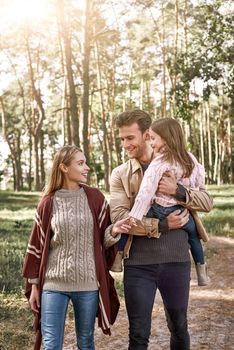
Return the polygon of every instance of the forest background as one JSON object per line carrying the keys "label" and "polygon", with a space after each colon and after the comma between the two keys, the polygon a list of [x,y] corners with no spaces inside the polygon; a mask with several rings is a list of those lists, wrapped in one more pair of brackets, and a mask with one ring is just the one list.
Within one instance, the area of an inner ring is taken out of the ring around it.
{"label": "forest background", "polygon": [[[183,127],[188,147],[205,167],[207,186],[214,199],[214,208],[211,213],[202,216],[202,221],[212,238],[206,252],[212,280],[208,288],[209,298],[195,291],[198,304],[192,312],[195,321],[191,320],[193,349],[210,349],[209,344],[214,344],[211,350],[232,349],[233,316],[230,311],[233,307],[233,277],[228,267],[232,266],[234,239],[234,168],[233,149],[234,93],[234,2],[230,0],[69,0],[0,0],[0,220],[0,347],[9,350],[32,349],[32,317],[22,291],[23,282],[21,276],[22,262],[36,206],[41,195],[55,152],[65,144],[75,144],[83,149],[91,169],[90,183],[100,188],[108,198],[110,174],[113,168],[125,160],[115,123],[115,116],[128,109],[139,108],[146,110],[153,118],[172,117],[180,121]],[[123,319],[119,325],[116,340],[122,339],[126,347],[127,327],[126,312],[123,308]],[[121,275],[117,280],[118,294],[124,296]],[[107,343],[97,340],[97,350],[111,348]],[[203,316],[208,318],[201,323],[203,328],[198,333],[198,322]],[[160,350],[168,349],[168,335],[165,334],[165,346],[161,345]],[[203,311],[202,315],[196,315],[200,307]],[[69,322],[73,318],[69,312]],[[72,334],[71,343],[76,338]],[[116,343],[116,348],[124,347]],[[225,330],[217,329],[223,325]],[[203,326],[207,324],[207,332]]]}
{"label": "forest background", "polygon": [[38,0],[11,1],[1,0],[0,73],[1,154],[0,159],[1,189],[28,190],[41,190],[44,186],[47,173],[56,150],[64,144],[75,144],[82,147],[92,170],[91,183],[108,191],[110,174],[113,168],[124,160],[114,120],[117,114],[127,109],[140,108],[149,112],[154,119],[168,116],[176,118],[182,123],[188,147],[205,166],[208,184],[234,183],[232,140],[234,101],[234,38],[234,1],[206,0],[176,0],[170,1],[134,0],[120,1],[102,0]]}

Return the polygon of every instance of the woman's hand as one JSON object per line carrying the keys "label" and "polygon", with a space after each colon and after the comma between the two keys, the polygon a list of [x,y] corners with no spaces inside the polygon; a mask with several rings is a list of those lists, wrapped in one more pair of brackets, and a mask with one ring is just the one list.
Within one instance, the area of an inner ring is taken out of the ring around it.
{"label": "woman's hand", "polygon": [[132,226],[136,226],[135,221],[135,220],[129,217],[126,218],[118,221],[113,225],[112,232],[112,236],[115,237],[119,234],[124,233],[128,233]]}
{"label": "woman's hand", "polygon": [[33,311],[37,313],[39,312],[40,305],[39,298],[39,292],[37,284],[32,284],[32,289],[29,301],[30,306],[32,310]]}

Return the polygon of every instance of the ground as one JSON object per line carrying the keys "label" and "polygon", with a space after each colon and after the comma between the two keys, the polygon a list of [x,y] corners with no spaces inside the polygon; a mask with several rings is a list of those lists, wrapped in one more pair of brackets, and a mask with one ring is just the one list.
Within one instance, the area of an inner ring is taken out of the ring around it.
{"label": "ground", "polygon": [[[212,237],[206,245],[206,252],[208,259],[209,274],[211,278],[210,286],[202,287],[197,287],[194,268],[192,269],[190,297],[188,316],[191,345],[191,350],[230,350],[234,349],[233,338],[234,340],[234,281],[233,277],[234,255],[234,239],[221,237]],[[116,323],[112,329],[112,337],[104,336],[100,330],[96,328],[95,335],[96,350],[107,350],[112,349],[127,350],[128,336],[128,324],[125,309],[124,301],[121,299],[121,306]],[[169,334],[166,326],[162,302],[158,293],[154,306],[153,312],[152,331],[149,348],[149,350],[169,350]],[[67,322],[64,350],[72,350],[77,349],[75,346],[75,335],[73,322],[70,317]],[[116,278],[120,278],[119,274],[116,274]]]}

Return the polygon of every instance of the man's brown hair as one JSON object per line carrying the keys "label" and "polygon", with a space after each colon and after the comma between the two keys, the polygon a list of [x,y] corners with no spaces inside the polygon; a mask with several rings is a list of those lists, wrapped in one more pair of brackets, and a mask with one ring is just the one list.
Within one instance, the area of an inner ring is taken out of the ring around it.
{"label": "man's brown hair", "polygon": [[119,128],[126,126],[132,125],[133,123],[137,123],[142,133],[144,133],[150,127],[152,120],[149,114],[139,109],[135,109],[133,110],[129,110],[124,112],[120,114],[116,117],[116,126]]}

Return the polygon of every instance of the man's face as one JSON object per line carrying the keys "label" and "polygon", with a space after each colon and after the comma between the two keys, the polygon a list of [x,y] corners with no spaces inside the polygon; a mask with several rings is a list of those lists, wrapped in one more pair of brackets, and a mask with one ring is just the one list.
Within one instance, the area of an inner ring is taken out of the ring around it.
{"label": "man's face", "polygon": [[148,130],[143,133],[141,131],[137,123],[133,123],[133,124],[126,126],[122,126],[119,131],[119,137],[120,135],[122,145],[130,159],[135,158],[139,160],[140,161],[146,151],[146,141],[149,137]]}

